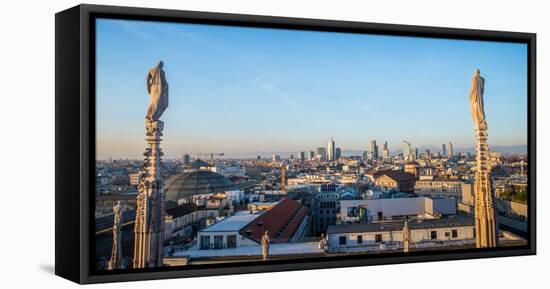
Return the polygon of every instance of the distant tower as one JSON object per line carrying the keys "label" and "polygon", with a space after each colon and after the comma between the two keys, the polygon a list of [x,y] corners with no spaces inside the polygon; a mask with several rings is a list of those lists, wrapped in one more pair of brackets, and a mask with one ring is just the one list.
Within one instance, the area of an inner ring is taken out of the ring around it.
{"label": "distant tower", "polygon": [[342,152],[341,147],[340,149],[339,147],[335,149],[335,160],[337,160],[341,158]]}
{"label": "distant tower", "polygon": [[150,95],[150,102],[145,122],[147,147],[144,153],[145,158],[141,170],[142,174],[139,182],[136,209],[133,268],[146,268],[159,267],[163,266],[163,243],[164,239],[165,197],[163,189],[163,182],[161,170],[161,165],[163,153],[160,147],[160,145],[164,123],[159,119],[163,112],[168,107],[168,85],[165,78],[162,61],[154,68],[149,70],[147,78],[147,89]]}
{"label": "distant tower", "polygon": [[121,203],[119,200],[113,208],[113,227],[112,229],[113,233],[113,237],[111,257],[108,263],[108,270],[123,269],[122,262],[121,228],[122,220],[122,212]]}
{"label": "distant tower", "polygon": [[425,149],[425,150],[424,154],[425,158],[430,159],[431,157],[431,153],[429,149]]}
{"label": "distant tower", "polygon": [[190,163],[190,156],[189,154],[185,154],[183,157],[183,163],[186,165]]}
{"label": "distant tower", "polygon": [[327,159],[328,161],[332,161],[335,160],[335,143],[332,137],[331,136],[331,140],[328,142],[327,147]]}
{"label": "distant tower", "polygon": [[371,143],[371,150],[373,158],[374,159],[378,159],[379,157],[378,151],[378,147],[376,141],[377,140],[372,140]]}
{"label": "distant tower", "polygon": [[382,154],[382,158],[384,159],[388,159],[389,158],[389,154],[388,145],[387,141],[386,141],[383,146]]}
{"label": "distant tower", "polygon": [[454,155],[453,146],[451,142],[449,142],[448,147],[448,156],[452,157]]}
{"label": "distant tower", "polygon": [[497,227],[494,210],[492,185],[490,175],[491,170],[490,165],[490,158],[488,146],[488,130],[484,110],[483,97],[485,80],[480,75],[477,68],[471,82],[470,95],[470,108],[475,127],[475,133],[477,142],[476,153],[476,158],[477,164],[475,176],[475,218],[476,240],[476,247],[480,248],[489,247],[496,247],[498,242],[497,231]]}
{"label": "distant tower", "polygon": [[286,165],[282,164],[281,166],[280,173],[280,190],[285,191],[286,189]]}
{"label": "distant tower", "polygon": [[403,159],[406,160],[410,160],[412,152],[411,151],[411,147],[410,143],[405,140],[403,140]]}
{"label": "distant tower", "polygon": [[442,144],[442,155],[443,157],[447,156],[447,151],[446,144]]}
{"label": "distant tower", "polygon": [[326,160],[327,158],[327,152],[325,147],[318,147],[317,150],[317,158],[322,161]]}

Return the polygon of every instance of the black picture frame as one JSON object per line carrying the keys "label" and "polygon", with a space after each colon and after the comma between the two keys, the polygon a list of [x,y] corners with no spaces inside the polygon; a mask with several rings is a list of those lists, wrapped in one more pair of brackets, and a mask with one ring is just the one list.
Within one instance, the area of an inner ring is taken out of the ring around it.
{"label": "black picture frame", "polygon": [[[248,15],[93,5],[83,4],[58,13],[55,17],[55,93],[56,97],[55,130],[56,177],[55,214],[55,274],[78,283],[94,283],[235,274],[359,266],[512,256],[536,254],[536,33],[524,33],[434,27],[325,20]],[[337,257],[327,259],[319,258],[263,262],[247,262],[242,264],[206,266],[189,269],[170,267],[151,270],[147,269],[104,272],[100,274],[94,271],[93,244],[94,225],[93,210],[94,203],[95,123],[95,87],[94,54],[95,28],[94,21],[97,17],[238,26],[279,28],[305,30],[444,38],[526,43],[528,47],[528,188],[528,234],[529,238],[527,246],[484,249],[429,252],[389,253],[384,255]]]}

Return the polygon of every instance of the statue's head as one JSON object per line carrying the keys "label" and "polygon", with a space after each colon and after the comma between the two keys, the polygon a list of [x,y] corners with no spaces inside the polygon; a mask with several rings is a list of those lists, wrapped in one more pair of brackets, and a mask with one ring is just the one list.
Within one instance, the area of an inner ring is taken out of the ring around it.
{"label": "statue's head", "polygon": [[264,233],[265,236],[269,236],[269,231],[266,230]]}
{"label": "statue's head", "polygon": [[480,73],[480,71],[477,67],[475,70],[475,75],[479,75]]}
{"label": "statue's head", "polygon": [[158,66],[161,68],[163,68],[164,63],[162,62],[164,61],[159,61]]}

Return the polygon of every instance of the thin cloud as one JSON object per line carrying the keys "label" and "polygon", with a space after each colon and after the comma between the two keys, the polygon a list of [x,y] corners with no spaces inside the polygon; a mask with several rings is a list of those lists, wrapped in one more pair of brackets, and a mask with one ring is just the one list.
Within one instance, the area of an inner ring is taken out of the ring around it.
{"label": "thin cloud", "polygon": [[154,38],[151,34],[143,32],[140,28],[136,27],[135,23],[133,23],[129,21],[123,21],[125,20],[117,22],[120,23],[123,28],[128,32],[137,37],[141,38],[145,40],[153,40]]}
{"label": "thin cloud", "polygon": [[249,85],[265,90],[265,91],[275,95],[277,97],[281,98],[289,107],[294,108],[298,106],[295,100],[284,91],[280,89],[274,84],[272,82],[266,81],[266,79],[269,73],[267,72],[263,72],[251,81]]}

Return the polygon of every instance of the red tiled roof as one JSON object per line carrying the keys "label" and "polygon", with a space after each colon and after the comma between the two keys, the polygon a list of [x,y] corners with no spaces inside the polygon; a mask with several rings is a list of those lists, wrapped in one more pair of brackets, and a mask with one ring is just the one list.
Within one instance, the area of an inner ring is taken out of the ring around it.
{"label": "red tiled roof", "polygon": [[308,208],[304,206],[299,202],[288,198],[284,198],[274,207],[267,211],[240,230],[240,234],[260,243],[265,231],[269,231],[271,242],[278,243],[288,242],[289,239],[292,238],[299,226],[309,212]]}

